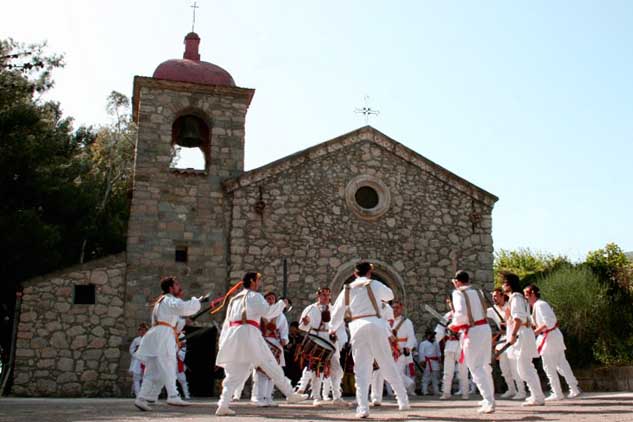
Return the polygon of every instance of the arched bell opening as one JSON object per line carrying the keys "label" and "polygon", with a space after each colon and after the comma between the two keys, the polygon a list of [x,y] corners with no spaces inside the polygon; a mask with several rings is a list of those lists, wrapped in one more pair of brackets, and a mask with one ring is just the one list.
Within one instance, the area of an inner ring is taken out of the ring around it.
{"label": "arched bell opening", "polygon": [[175,169],[179,169],[207,170],[210,156],[210,144],[209,127],[203,119],[193,114],[186,114],[177,118],[172,125],[172,153],[170,161],[170,168]]}

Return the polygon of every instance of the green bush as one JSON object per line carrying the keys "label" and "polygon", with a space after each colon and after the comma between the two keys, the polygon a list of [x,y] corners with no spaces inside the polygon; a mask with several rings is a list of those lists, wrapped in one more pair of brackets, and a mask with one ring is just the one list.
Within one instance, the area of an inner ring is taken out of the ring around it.
{"label": "green bush", "polygon": [[564,332],[568,359],[573,367],[586,367],[597,361],[604,361],[604,355],[594,353],[594,344],[602,344],[602,342],[612,341],[613,334],[609,325],[611,317],[607,289],[590,269],[583,266],[563,266],[540,279],[538,285],[541,290],[541,297],[551,305],[557,316],[562,331]]}

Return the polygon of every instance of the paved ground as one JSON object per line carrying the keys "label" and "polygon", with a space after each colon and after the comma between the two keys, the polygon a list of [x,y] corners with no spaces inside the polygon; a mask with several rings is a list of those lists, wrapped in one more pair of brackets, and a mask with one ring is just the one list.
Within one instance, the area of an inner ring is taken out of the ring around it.
{"label": "paved ground", "polygon": [[[314,408],[308,404],[286,405],[279,400],[280,406],[275,408],[258,408],[245,401],[235,403],[236,417],[214,417],[215,401],[207,400],[194,400],[192,406],[185,408],[175,408],[162,403],[155,406],[156,411],[141,412],[134,408],[131,399],[69,399],[1,398],[0,403],[0,422],[92,422],[137,422],[152,421],[193,422],[215,420],[222,420],[234,422],[277,421],[341,421],[354,420],[354,408],[345,409],[328,407]],[[586,393],[576,399],[552,403],[536,408],[523,408],[516,402],[501,400],[497,402],[497,413],[480,417],[476,412],[476,400],[439,401],[428,398],[413,398],[411,411],[399,412],[394,402],[386,401],[382,407],[371,409],[370,420],[394,420],[467,422],[484,420],[500,421],[633,422],[633,393]]]}

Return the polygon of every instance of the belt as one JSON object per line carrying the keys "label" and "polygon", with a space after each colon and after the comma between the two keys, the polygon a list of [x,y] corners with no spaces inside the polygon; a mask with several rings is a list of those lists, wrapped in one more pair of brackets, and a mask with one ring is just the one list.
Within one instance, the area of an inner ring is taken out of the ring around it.
{"label": "belt", "polygon": [[[487,323],[486,319],[476,320],[472,325],[468,324],[465,324],[456,326],[452,326],[451,329],[454,331],[464,331],[463,341],[464,340],[465,341],[468,337],[468,332],[471,327],[475,326],[479,326],[486,325]],[[459,363],[464,363],[464,353],[463,346],[461,352],[460,356]]]}
{"label": "belt", "polygon": [[173,326],[170,324],[166,322],[162,321],[156,321],[154,325],[157,326],[165,326],[171,328],[173,331],[177,342],[178,339],[178,332],[175,326]]}
{"label": "belt", "polygon": [[236,321],[231,321],[230,323],[230,327],[238,326],[247,324],[250,325],[251,325],[259,329],[259,324],[257,321],[249,320],[241,321],[243,320],[240,320]]}
{"label": "belt", "polygon": [[424,358],[429,369],[430,371],[431,369],[431,361],[439,361],[439,357],[435,356],[425,356]]}
{"label": "belt", "polygon": [[404,342],[408,341],[408,337],[403,337],[405,338],[397,338],[397,341],[400,342]]}
{"label": "belt", "polygon": [[558,322],[551,328],[547,329],[543,331],[543,337],[541,342],[537,349],[538,353],[540,354],[542,349],[544,346],[544,345],[549,333],[550,332],[558,328],[559,326]]}

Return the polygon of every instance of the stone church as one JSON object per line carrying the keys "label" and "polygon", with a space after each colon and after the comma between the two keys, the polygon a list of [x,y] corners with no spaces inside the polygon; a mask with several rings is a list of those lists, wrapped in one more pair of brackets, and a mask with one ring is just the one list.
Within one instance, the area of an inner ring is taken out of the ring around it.
{"label": "stone church", "polygon": [[[302,308],[313,300],[318,286],[330,286],[336,295],[360,258],[376,264],[375,276],[394,290],[420,334],[432,321],[422,308],[427,303],[444,312],[444,299],[452,288],[449,281],[457,267],[470,271],[476,285],[492,288],[493,243],[491,213],[498,198],[367,125],[251,171],[244,171],[245,117],[255,90],[238,87],[230,74],[219,66],[200,60],[198,34],[186,35],[184,58],[162,62],[151,77],[134,77],[133,116],[138,128],[131,209],[126,252],[26,281],[17,336],[13,394],[28,396],[130,396],[129,347],[139,323],[149,321],[152,300],[160,294],[159,277],[173,274],[182,279],[187,295],[221,295],[249,269],[263,273],[264,288],[281,292],[285,283],[294,306],[288,320],[297,319]],[[213,375],[217,328],[222,316],[203,315],[186,332],[200,335],[190,340],[193,395],[210,395],[209,380]],[[195,150],[204,158],[200,169],[172,167],[175,150]]]}

